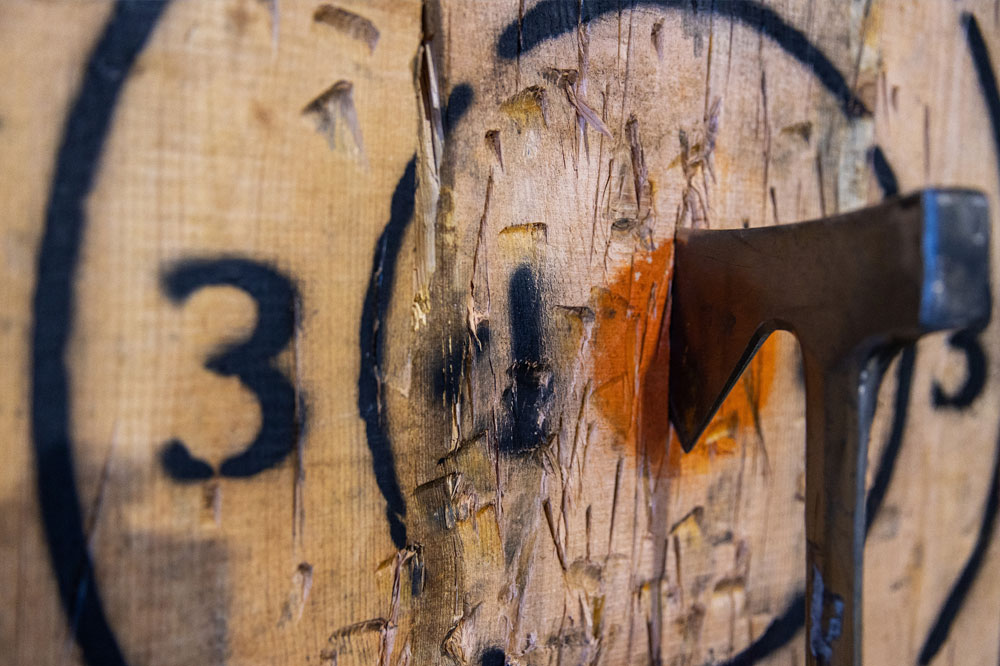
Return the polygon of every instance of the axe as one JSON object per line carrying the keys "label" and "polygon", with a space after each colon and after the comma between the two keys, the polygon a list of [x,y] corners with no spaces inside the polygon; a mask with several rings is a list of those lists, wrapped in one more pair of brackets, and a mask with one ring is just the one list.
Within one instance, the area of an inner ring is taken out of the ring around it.
{"label": "axe", "polygon": [[986,197],[969,190],[928,189],[855,212],[819,220],[773,227],[735,230],[677,230],[669,322],[670,350],[669,415],[685,452],[692,448],[758,348],[773,330],[788,330],[797,337],[802,353],[806,401],[806,649],[808,665],[856,666],[861,663],[862,570],[865,529],[865,486],[868,438],[881,377],[894,351],[926,333],[982,325],[990,318],[989,221]]}

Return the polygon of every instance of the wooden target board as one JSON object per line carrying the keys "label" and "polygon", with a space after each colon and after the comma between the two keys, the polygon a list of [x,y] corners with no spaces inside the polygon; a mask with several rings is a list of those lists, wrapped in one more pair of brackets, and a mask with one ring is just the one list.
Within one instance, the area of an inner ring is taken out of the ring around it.
{"label": "wooden target board", "polygon": [[[835,214],[928,185],[981,189],[1000,216],[1000,16],[994,2],[651,0],[389,1],[327,3],[275,0],[56,2],[0,4],[0,200],[3,204],[0,421],[6,463],[0,467],[0,663],[118,665],[255,664],[417,665],[784,664],[805,661],[804,408],[800,357],[794,337],[779,333],[765,344],[696,448],[685,454],[669,429],[662,322],[668,314],[674,230],[778,225]],[[864,621],[865,663],[996,665],[1000,656],[1000,560],[995,530],[1000,500],[996,326],[933,336],[899,354],[882,386],[870,451]]]}

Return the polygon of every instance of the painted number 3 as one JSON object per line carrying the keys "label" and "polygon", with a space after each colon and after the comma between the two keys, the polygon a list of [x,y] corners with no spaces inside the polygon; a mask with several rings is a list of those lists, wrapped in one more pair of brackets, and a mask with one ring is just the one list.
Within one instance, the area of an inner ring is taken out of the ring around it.
{"label": "painted number 3", "polygon": [[[165,294],[176,304],[183,304],[195,291],[212,286],[230,286],[242,290],[254,300],[258,309],[256,325],[248,337],[234,344],[225,346],[206,360],[204,367],[222,376],[235,376],[254,393],[261,409],[261,426],[254,440],[241,452],[225,459],[218,467],[218,474],[227,477],[248,477],[278,465],[293,449],[302,427],[303,411],[298,403],[295,390],[284,374],[273,366],[273,359],[288,343],[294,332],[298,294],[290,280],[273,269],[257,262],[239,258],[186,260],[169,268],[162,277],[161,285]],[[177,481],[192,482],[212,478],[216,471],[211,464],[194,456],[182,441],[175,439],[165,444],[159,457],[167,474]]]}

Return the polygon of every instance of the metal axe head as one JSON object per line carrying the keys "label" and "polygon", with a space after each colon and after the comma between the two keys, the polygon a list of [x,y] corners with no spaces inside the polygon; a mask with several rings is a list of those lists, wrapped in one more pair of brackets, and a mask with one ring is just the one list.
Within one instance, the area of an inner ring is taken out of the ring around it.
{"label": "metal axe head", "polygon": [[926,190],[845,215],[815,221],[772,227],[735,230],[677,230],[670,318],[670,416],[685,451],[692,448],[762,342],[777,328],[795,333],[805,356],[822,365],[865,359],[881,346],[912,341],[927,332],[978,325],[990,316],[989,265],[989,220],[985,196],[966,190]]}
{"label": "metal axe head", "polygon": [[805,376],[806,414],[807,664],[857,666],[861,661],[861,621],[865,475],[868,435],[886,350],[932,331],[981,325],[990,317],[989,264],[989,222],[985,197],[972,191],[928,190],[850,214],[817,221],[775,227],[727,231],[680,230],[677,235],[670,324],[669,412],[684,449],[690,451],[760,344],[775,329],[791,330],[800,342]]}

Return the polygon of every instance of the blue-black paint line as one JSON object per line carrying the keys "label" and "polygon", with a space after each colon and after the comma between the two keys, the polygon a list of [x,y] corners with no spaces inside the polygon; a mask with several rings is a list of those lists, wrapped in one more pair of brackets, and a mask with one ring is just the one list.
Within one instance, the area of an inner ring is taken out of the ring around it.
{"label": "blue-black paint line", "polygon": [[[984,508],[976,543],[940,610],[922,646],[918,661],[921,665],[930,663],[944,645],[952,627],[984,563],[986,551],[994,534],[1000,502],[1000,435],[998,439],[990,490]],[[977,21],[972,13],[964,13],[962,18],[967,44],[983,100],[988,112],[998,171],[1000,173],[1000,93],[990,54]]]}
{"label": "blue-black paint line", "polygon": [[[365,295],[359,328],[360,366],[358,381],[358,411],[365,423],[366,440],[372,457],[372,467],[377,486],[386,502],[386,515],[393,544],[401,549],[407,545],[406,504],[399,482],[385,415],[383,409],[384,401],[382,371],[385,347],[385,321],[390,302],[390,296],[405,232],[414,213],[417,182],[415,154],[407,164],[394,190],[390,204],[390,217],[376,243],[369,280]],[[460,83],[453,88],[444,111],[446,134],[453,129],[470,106],[474,96],[473,89],[468,84]]]}
{"label": "blue-black paint line", "polygon": [[[690,0],[635,0],[630,6],[669,10],[691,11],[693,5],[697,10],[734,20],[758,32],[771,40],[802,65],[810,70],[817,79],[838,101],[845,114],[850,117],[870,116],[870,112],[855,94],[839,70],[821,50],[811,42],[805,34],[787,22],[774,10],[758,2],[747,0],[714,0],[710,6],[699,7]],[[618,13],[624,4],[619,0],[596,0],[580,3],[575,0],[542,0],[523,15],[523,20],[516,20],[508,24],[499,36],[496,47],[497,54],[504,59],[514,59],[545,41],[575,31],[580,23],[586,23],[611,13]]]}
{"label": "blue-black paint line", "polygon": [[502,395],[503,419],[498,439],[499,449],[504,454],[525,454],[538,448],[548,440],[548,410],[552,395],[551,379],[552,373],[543,359],[542,300],[541,292],[535,273],[529,265],[520,265],[508,281],[508,305],[512,361],[507,371],[509,383]]}
{"label": "blue-black paint line", "polygon": [[505,653],[501,648],[493,647],[484,651],[480,658],[480,666],[506,666],[507,663]]}
{"label": "blue-black paint line", "polygon": [[913,344],[905,346],[900,355],[897,367],[897,383],[894,400],[890,433],[881,453],[871,487],[866,498],[866,527],[865,532],[867,536],[883,504],[902,446],[912,390],[912,381],[916,360],[916,348]]}
{"label": "blue-black paint line", "polygon": [[472,87],[467,83],[459,83],[452,90],[449,96],[446,107],[444,111],[444,129],[447,134],[457,125],[460,119],[464,116],[474,99],[474,95]]}
{"label": "blue-black paint line", "polygon": [[511,352],[514,363],[539,363],[542,358],[542,298],[540,288],[534,272],[529,265],[521,265],[514,272],[509,281],[508,296],[508,308],[510,320]]}
{"label": "blue-black paint line", "polygon": [[948,340],[949,346],[965,354],[966,374],[964,382],[954,393],[948,393],[936,380],[932,388],[932,401],[935,407],[939,408],[964,409],[970,407],[977,397],[982,394],[986,383],[988,360],[979,338],[982,328],[972,328],[959,331],[951,335]]}
{"label": "blue-black paint line", "polygon": [[31,371],[31,433],[35,456],[37,493],[43,529],[63,609],[85,662],[93,666],[124,666],[126,662],[103,609],[90,556],[75,477],[70,416],[71,412],[70,375],[66,357],[74,323],[74,284],[79,264],[79,254],[87,223],[85,203],[93,187],[116,104],[133,65],[152,32],[167,3],[160,0],[137,2],[121,0],[114,5],[109,19],[88,60],[79,89],[69,111],[58,148],[37,260],[37,282],[32,304]]}
{"label": "blue-black paint line", "polygon": [[889,197],[897,195],[900,192],[897,178],[880,146],[874,146],[871,150],[869,154],[872,170],[881,189],[884,197]]}
{"label": "blue-black paint line", "polygon": [[960,574],[953,585],[938,615],[927,636],[919,654],[918,663],[922,665],[929,664],[944,645],[955,620],[985,562],[986,554],[995,531],[998,512],[1000,508],[1000,439],[999,437],[995,453],[993,471],[988,494],[975,544]]}
{"label": "blue-black paint line", "polygon": [[405,232],[414,211],[416,186],[416,155],[408,162],[392,196],[390,208],[390,218],[376,244],[371,273],[363,305],[359,330],[360,352],[360,369],[358,383],[358,410],[365,424],[367,442],[372,458],[373,473],[378,487],[386,502],[386,515],[394,545],[400,549],[406,547],[407,537],[405,522],[406,506],[396,472],[394,456],[382,407],[384,400],[381,372],[385,345],[384,328],[398,258]]}
{"label": "blue-black paint line", "polygon": [[[188,259],[171,266],[162,276],[162,289],[175,304],[182,304],[195,292],[205,287],[226,286],[240,289],[251,297],[257,306],[257,322],[249,337],[234,344],[228,344],[207,359],[205,367],[222,376],[235,376],[256,396],[261,412],[261,425],[254,440],[241,452],[224,460],[219,467],[219,475],[227,477],[249,477],[277,466],[294,450],[304,423],[304,407],[297,398],[295,388],[282,372],[273,366],[273,358],[286,347],[294,335],[300,296],[290,279],[271,267],[257,261],[236,257]],[[169,476],[180,481],[198,481],[211,475],[211,465],[192,456],[181,441],[171,440],[161,454],[161,461]]]}
{"label": "blue-black paint line", "polygon": [[781,614],[772,621],[762,635],[742,651],[723,663],[724,666],[750,666],[764,659],[785,646],[797,635],[804,625],[806,611],[805,592],[800,590],[793,598],[791,602]]}
{"label": "blue-black paint line", "polygon": [[1000,169],[1000,93],[989,52],[977,21],[972,13],[965,13],[962,17],[962,22],[965,29],[967,44],[979,85],[983,100],[987,108],[994,145],[996,149],[995,157],[998,169]]}
{"label": "blue-black paint line", "polygon": [[203,481],[211,478],[215,475],[215,471],[211,464],[201,459],[193,457],[185,444],[181,440],[173,439],[163,446],[159,456],[161,464],[167,474],[174,480],[180,482],[194,482]]}

